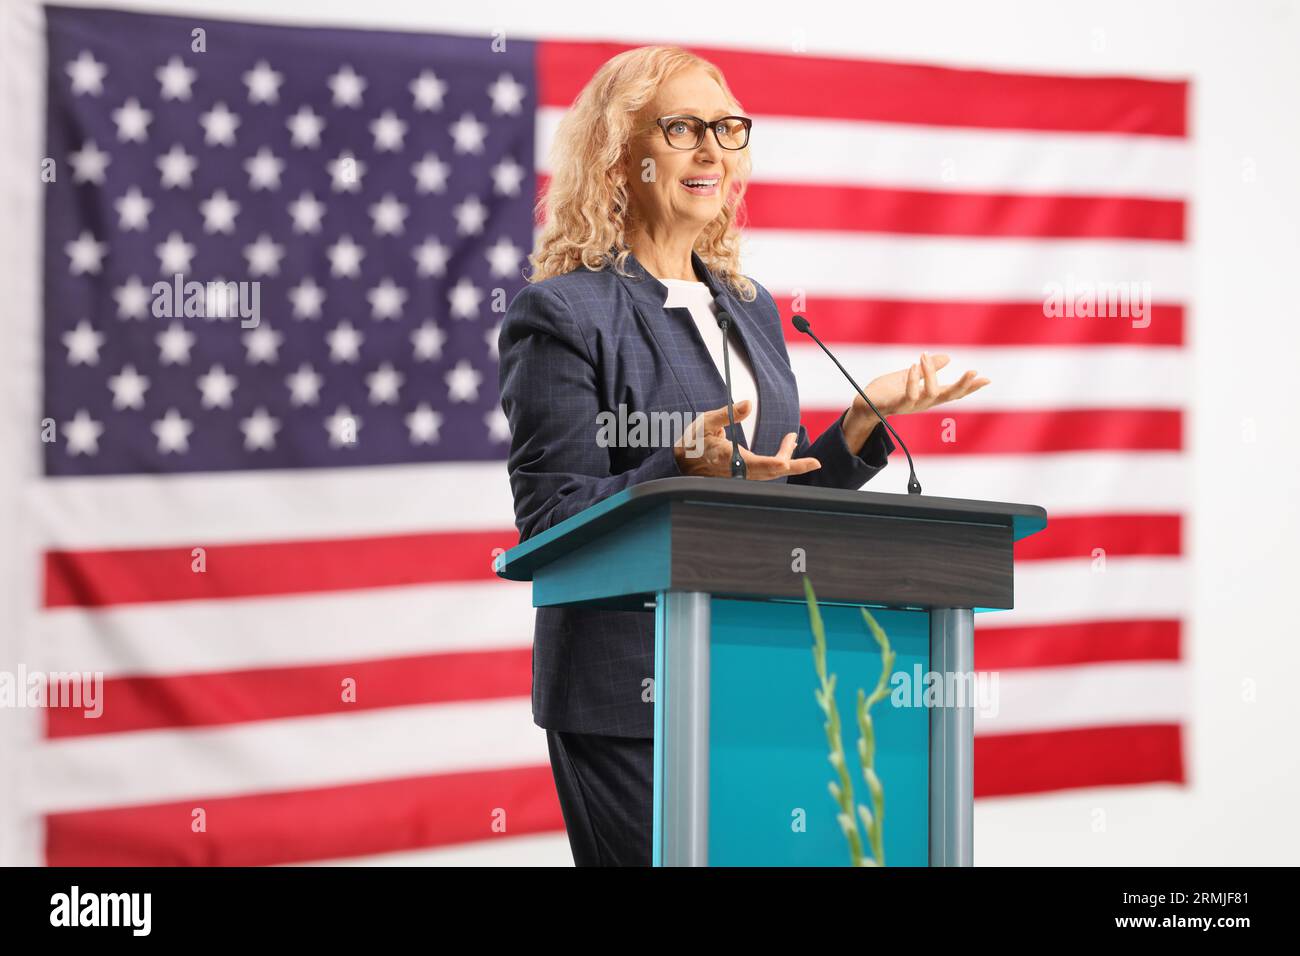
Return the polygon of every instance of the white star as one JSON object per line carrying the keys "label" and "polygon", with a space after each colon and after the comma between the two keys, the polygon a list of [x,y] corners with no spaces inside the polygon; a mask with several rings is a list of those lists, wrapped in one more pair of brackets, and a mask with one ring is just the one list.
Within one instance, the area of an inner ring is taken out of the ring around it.
{"label": "white star", "polygon": [[240,426],[245,436],[245,449],[250,451],[259,450],[272,450],[275,445],[275,437],[280,427],[279,421],[270,415],[264,407],[258,407],[250,417],[241,420]]}
{"label": "white star", "polygon": [[73,179],[75,183],[92,182],[101,186],[104,182],[106,168],[110,161],[109,154],[98,149],[93,140],[88,140],[79,151],[70,154],[68,158],[73,170]]}
{"label": "white star", "polygon": [[450,172],[450,167],[433,154],[426,154],[421,161],[412,166],[411,170],[416,182],[417,191],[421,193],[441,193],[445,191],[448,177]]}
{"label": "white star", "polygon": [[360,272],[360,264],[365,255],[364,249],[353,241],[349,235],[344,235],[333,245],[327,248],[327,255],[331,262],[331,275],[336,278],[345,277],[359,278]]}
{"label": "white star", "polygon": [[283,336],[279,333],[274,331],[268,324],[264,323],[245,333],[243,337],[246,350],[246,360],[251,365],[266,363],[271,364],[278,361],[278,349],[283,340]]}
{"label": "white star", "polygon": [[430,237],[413,249],[413,257],[417,263],[417,274],[423,277],[444,275],[450,252],[448,248],[440,243],[434,237]]}
{"label": "white star", "polygon": [[483,293],[468,278],[462,277],[448,293],[451,314],[454,318],[467,319],[477,318],[479,304],[483,297]]}
{"label": "white star", "polygon": [[117,127],[117,137],[120,142],[145,142],[147,137],[147,130],[152,118],[152,113],[142,108],[138,100],[134,96],[125,102],[122,107],[112,112],[111,116]]}
{"label": "white star", "polygon": [[121,286],[114,290],[113,295],[117,302],[117,314],[119,319],[146,319],[150,298],[150,289],[144,285],[138,277],[133,275]]}
{"label": "white star", "polygon": [[91,419],[86,409],[79,409],[72,420],[63,424],[67,450],[68,455],[86,454],[95,455],[99,449],[97,443],[104,430],[102,423]]}
{"label": "white star", "polygon": [[512,157],[506,157],[492,168],[491,175],[494,181],[494,190],[498,195],[509,196],[518,195],[525,175],[525,170]]}
{"label": "white star", "polygon": [[70,271],[74,276],[86,273],[96,274],[100,272],[103,258],[108,252],[108,243],[97,241],[89,231],[82,231],[78,238],[65,244],[65,252],[70,258]]}
{"label": "white star", "polygon": [[255,242],[244,247],[243,253],[248,262],[250,274],[254,276],[275,275],[279,274],[279,264],[285,253],[284,247],[274,242],[268,234],[262,233]]}
{"label": "white star", "polygon": [[345,320],[326,336],[330,349],[330,359],[336,363],[345,362],[349,363],[357,361],[364,336]]}
{"label": "white star", "polygon": [[328,84],[333,94],[333,105],[342,108],[349,107],[353,108],[360,107],[362,100],[362,94],[367,85],[367,81],[356,73],[350,65],[344,65],[338,72],[329,78]]}
{"label": "white star", "polygon": [[160,350],[160,362],[164,365],[189,364],[189,353],[196,338],[182,326],[179,321],[173,321],[167,329],[156,336],[155,341]]}
{"label": "white star", "polygon": [[519,263],[523,256],[523,252],[505,237],[501,237],[497,242],[486,251],[486,257],[490,264],[490,271],[494,277],[505,278],[516,274],[519,270]]}
{"label": "white star", "polygon": [[482,232],[484,224],[487,218],[487,209],[476,196],[471,195],[453,208],[453,215],[457,221],[457,232],[461,235],[476,235]]}
{"label": "white star", "polygon": [[482,379],[481,374],[466,360],[462,359],[444,377],[448,387],[449,400],[455,402],[472,402],[478,399],[478,389]]}
{"label": "white star", "polygon": [[374,139],[375,148],[376,152],[396,152],[402,150],[404,138],[407,128],[407,124],[398,118],[392,110],[385,110],[381,116],[370,124],[370,130]]}
{"label": "white star", "polygon": [[233,403],[233,393],[237,383],[237,379],[225,371],[221,365],[213,365],[209,371],[197,379],[197,384],[202,394],[201,403],[204,408],[230,408]]}
{"label": "white star", "polygon": [[439,358],[447,337],[439,327],[430,320],[426,320],[422,325],[413,332],[410,337],[413,347],[413,354],[417,361],[430,361]]}
{"label": "white star", "polygon": [[291,404],[296,407],[306,405],[314,405],[318,403],[320,389],[324,380],[312,368],[309,364],[303,363],[296,372],[286,378],[291,394]]}
{"label": "white star", "polygon": [[290,289],[288,294],[293,306],[293,314],[295,318],[300,319],[306,318],[315,319],[320,317],[322,304],[325,298],[325,292],[315,281],[311,276],[307,276],[297,285]]}
{"label": "white star", "polygon": [[172,276],[178,273],[186,273],[190,271],[192,260],[196,252],[196,248],[192,243],[187,243],[179,232],[172,231],[166,241],[157,245],[154,250],[160,261],[160,270],[163,275]]}
{"label": "white star", "polygon": [[332,178],[331,188],[336,192],[360,192],[362,178],[366,169],[366,164],[354,157],[352,153],[344,151],[334,160],[327,164],[327,170]]}
{"label": "white star", "polygon": [[144,405],[144,395],[149,385],[149,379],[139,374],[132,365],[126,365],[119,374],[108,378],[108,385],[113,393],[113,407],[118,410],[133,409],[142,409]]}
{"label": "white star", "polygon": [[392,235],[401,234],[404,230],[404,221],[408,213],[408,208],[400,202],[390,193],[385,195],[379,203],[372,204],[369,208],[369,212],[374,224],[374,230],[377,235]]}
{"label": "white star", "polygon": [[467,112],[449,128],[454,140],[454,148],[457,153],[464,153],[477,154],[483,152],[483,146],[487,131],[487,127],[481,123],[471,114]]}
{"label": "white star", "polygon": [[98,365],[99,350],[104,341],[104,336],[93,329],[87,320],[82,319],[72,332],[63,333],[62,340],[68,351],[67,359],[68,365]]}
{"label": "white star", "polygon": [[326,419],[325,426],[330,435],[330,447],[352,446],[356,444],[359,438],[359,430],[362,422],[351,413],[347,406],[341,405],[332,416]]}
{"label": "white star", "polygon": [[165,66],[158,68],[155,72],[155,76],[161,84],[161,95],[164,100],[189,100],[191,96],[191,87],[197,76],[197,71],[190,68],[178,56],[172,56]]}
{"label": "white star", "polygon": [[273,104],[278,102],[278,94],[279,88],[284,79],[283,75],[273,70],[265,60],[260,60],[253,69],[244,73],[242,78],[248,89],[248,96],[250,103],[260,103]]}
{"label": "white star", "polygon": [[162,419],[153,422],[152,429],[158,440],[158,451],[163,454],[174,452],[181,453],[188,451],[188,438],[193,430],[193,424],[181,416],[175,408],[170,408]]}
{"label": "white star", "polygon": [[319,232],[322,220],[327,208],[309,192],[304,191],[288,208],[293,221],[295,233],[315,233]]}
{"label": "white star", "polygon": [[321,133],[325,125],[325,120],[309,107],[304,105],[285,122],[291,133],[291,145],[297,148],[315,148],[319,146]]}
{"label": "white star", "polygon": [[251,190],[273,190],[280,188],[280,175],[284,168],[285,162],[276,157],[267,147],[262,147],[256,155],[245,161],[244,167],[249,176]]}
{"label": "white star", "polygon": [[373,404],[397,404],[400,388],[404,381],[404,376],[395,370],[390,363],[385,362],[375,371],[368,376],[366,380],[369,390],[369,401]]}
{"label": "white star", "polygon": [[74,95],[89,94],[99,96],[102,92],[102,83],[108,69],[105,64],[95,60],[90,51],[84,49],[75,61],[66,64],[65,69],[72,81],[71,86]]}
{"label": "white star", "polygon": [[148,218],[153,206],[152,201],[144,197],[138,187],[132,186],[124,196],[116,200],[114,204],[119,216],[119,228],[124,231],[143,230],[148,227]]}
{"label": "white star", "polygon": [[508,420],[501,407],[497,406],[485,416],[484,420],[488,427],[490,440],[495,443],[510,440],[511,434]]}
{"label": "white star", "polygon": [[161,172],[161,184],[164,188],[169,189],[178,187],[187,188],[191,187],[193,173],[198,164],[197,159],[186,152],[181,145],[176,144],[165,154],[159,157],[156,164]]}
{"label": "white star", "polygon": [[493,113],[500,115],[513,115],[519,113],[526,93],[526,88],[520,84],[509,73],[502,73],[495,82],[488,87],[488,93],[493,102]]}
{"label": "white star", "polygon": [[240,205],[229,198],[224,190],[217,190],[210,198],[200,204],[200,209],[204,218],[204,231],[210,234],[217,233],[233,234],[235,230],[235,218],[239,211]]}
{"label": "white star", "polygon": [[442,422],[441,414],[434,412],[427,403],[421,403],[414,411],[405,417],[405,421],[410,433],[410,440],[412,444],[435,444],[439,437],[438,433]]}
{"label": "white star", "polygon": [[421,111],[436,111],[442,108],[443,100],[447,90],[447,84],[438,78],[432,70],[425,70],[420,73],[418,77],[409,84],[408,88],[413,96],[415,109]]}
{"label": "white star", "polygon": [[400,318],[402,308],[408,295],[406,290],[395,285],[391,278],[384,278],[379,285],[372,288],[367,292],[367,298],[372,308],[372,318],[379,319],[393,319]]}
{"label": "white star", "polygon": [[494,361],[499,359],[499,342],[500,334],[503,323],[499,322],[484,334],[484,340],[488,346],[490,355]]}
{"label": "white star", "polygon": [[199,121],[205,131],[205,144],[211,146],[235,146],[235,133],[241,121],[237,115],[230,111],[224,102],[217,102],[211,110],[201,115]]}

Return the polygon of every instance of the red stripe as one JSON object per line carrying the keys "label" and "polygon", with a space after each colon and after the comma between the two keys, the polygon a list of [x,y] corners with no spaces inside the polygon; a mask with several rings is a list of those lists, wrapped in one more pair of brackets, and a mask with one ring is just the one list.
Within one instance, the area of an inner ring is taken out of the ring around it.
{"label": "red stripe", "polygon": [[[746,111],[755,114],[965,127],[1123,133],[1186,137],[1187,83],[1116,77],[1074,77],[946,68],[864,60],[692,47],[693,51],[716,64]],[[567,107],[605,61],[632,46],[613,43],[544,41],[537,45],[538,100],[542,106]]]}
{"label": "red stripe", "polygon": [[[52,814],[46,818],[46,863],[52,866],[257,866],[354,857],[563,830],[563,820],[549,766],[538,766],[381,781],[302,791],[197,799],[171,803]],[[206,814],[206,832],[192,832],[196,807]]]}
{"label": "red stripe", "polygon": [[999,627],[981,624],[976,628],[975,665],[978,671],[988,671],[1125,661],[1175,661],[1180,659],[1181,620],[1100,621],[1020,627]]}
{"label": "red stripe", "polygon": [[1160,782],[1185,783],[1182,733],[1180,725],[1115,726],[1003,735],[977,735],[974,742],[974,781],[976,798],[1043,792],[1084,787],[1119,786]]}
{"label": "red stripe", "polygon": [[800,313],[809,319],[820,338],[829,343],[918,344],[940,342],[952,345],[1059,345],[1120,344],[1134,346],[1167,346],[1184,344],[1184,311],[1182,306],[1153,304],[1146,328],[1129,318],[1047,318],[1042,302],[956,302],[837,298],[822,296],[774,295],[788,343],[811,341],[788,324],[788,317]]}
{"label": "red stripe", "polygon": [[[1185,204],[1181,201],[1099,196],[1056,196],[1021,194],[988,194],[890,189],[835,185],[787,184],[751,183],[747,189],[743,223],[746,228],[987,237],[1077,238],[1113,238],[1182,241],[1184,237]],[[544,197],[550,177],[540,172],[537,176],[537,199]],[[539,206],[537,224],[545,223],[545,208]],[[1043,320],[1041,303],[1032,306],[1039,321]]]}
{"label": "red stripe", "polygon": [[[272,719],[335,714],[413,705],[529,696],[531,685],[531,651],[527,647],[495,651],[438,654],[400,658],[157,677],[123,677],[104,680],[102,713],[98,718],[86,718],[81,710],[47,707],[47,736],[53,738],[165,728],[213,726]],[[344,700],[344,688],[355,688],[354,700]]]}
{"label": "red stripe", "polygon": [[1185,204],[1181,201],[1101,196],[1064,196],[1013,194],[986,194],[761,182],[750,184],[746,194],[746,226],[754,228],[990,237],[1081,238],[1111,238],[1180,241],[1184,239]]}
{"label": "red stripe", "polygon": [[45,554],[45,608],[70,606],[101,607],[124,604],[321,592],[441,582],[495,580],[491,565],[494,549],[507,549],[518,542],[517,531],[496,531],[435,533],[252,544],[203,545],[206,571],[193,571],[195,559],[191,546],[91,551],[56,551]]}
{"label": "red stripe", "polygon": [[[1147,409],[1084,409],[978,412],[951,409],[890,417],[890,423],[914,455],[1022,454],[1100,450],[1150,451],[1182,449],[1182,414],[1177,410]],[[843,409],[803,409],[801,419],[811,438],[816,438],[842,415]],[[901,450],[894,455],[906,463]]]}
{"label": "red stripe", "polygon": [[1067,558],[1096,558],[1094,551],[1099,548],[1108,556],[1154,555],[1173,556],[1182,554],[1182,516],[1177,514],[1095,514],[1056,517],[1051,515],[1045,530],[1015,543],[1015,557],[1016,561]]}

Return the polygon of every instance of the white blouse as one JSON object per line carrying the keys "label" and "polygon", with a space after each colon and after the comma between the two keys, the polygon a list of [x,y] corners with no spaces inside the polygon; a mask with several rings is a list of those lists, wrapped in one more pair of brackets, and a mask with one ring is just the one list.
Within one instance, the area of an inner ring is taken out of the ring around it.
{"label": "white blouse", "polygon": [[[716,321],[717,306],[707,285],[702,282],[673,279],[660,279],[668,289],[664,308],[686,307],[695,323],[721,377],[725,381],[722,348],[722,332]],[[732,395],[736,403],[748,399],[751,405],[750,414],[738,423],[751,450],[759,414],[757,389],[750,360],[735,331],[734,316],[728,342],[731,371]]]}

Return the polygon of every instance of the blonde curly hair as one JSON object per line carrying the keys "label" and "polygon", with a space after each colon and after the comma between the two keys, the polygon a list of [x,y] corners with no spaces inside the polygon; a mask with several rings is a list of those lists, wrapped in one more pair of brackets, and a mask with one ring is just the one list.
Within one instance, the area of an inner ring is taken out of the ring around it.
{"label": "blonde curly hair", "polygon": [[[560,122],[551,151],[551,179],[535,208],[536,220],[544,223],[535,253],[528,257],[533,269],[527,281],[536,282],[586,267],[597,271],[607,266],[626,276],[629,193],[626,178],[628,147],[640,110],[651,102],[662,81],[684,68],[700,67],[718,83],[736,113],[743,112],[717,66],[682,48],[654,46],[628,50],[609,59],[588,82]],[[751,168],[748,148],[739,152],[735,177],[718,217],[707,225],[693,248],[710,270],[745,301],[753,301],[757,294],[753,283],[740,273],[739,230],[745,191]]]}

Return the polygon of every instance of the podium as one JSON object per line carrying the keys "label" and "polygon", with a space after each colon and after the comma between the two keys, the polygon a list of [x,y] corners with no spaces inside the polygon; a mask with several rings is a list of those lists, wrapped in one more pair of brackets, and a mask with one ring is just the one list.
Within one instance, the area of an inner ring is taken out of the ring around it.
{"label": "podium", "polygon": [[871,691],[880,676],[881,655],[858,610],[866,606],[883,627],[896,654],[894,672],[906,691],[875,706],[876,770],[885,790],[884,847],[886,865],[973,865],[973,700],[927,706],[916,690],[927,674],[973,674],[974,614],[1013,607],[1013,543],[1046,527],[1046,511],[1031,505],[713,478],[675,477],[634,484],[497,556],[495,570],[502,578],[532,582],[533,606],[580,604],[655,614],[653,861],[655,865],[848,865],[849,853],[827,785],[834,775],[819,707],[803,575],[813,583],[826,627],[828,670],[837,674],[836,696],[856,803],[870,803],[856,754],[856,689]]}

